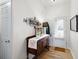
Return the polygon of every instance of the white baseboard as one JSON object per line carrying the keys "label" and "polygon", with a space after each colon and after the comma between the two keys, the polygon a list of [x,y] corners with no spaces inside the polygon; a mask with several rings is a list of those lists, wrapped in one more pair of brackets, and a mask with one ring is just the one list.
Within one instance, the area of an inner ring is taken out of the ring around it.
{"label": "white baseboard", "polygon": [[70,52],[73,58],[73,59],[77,59],[76,58],[71,48],[70,47]]}

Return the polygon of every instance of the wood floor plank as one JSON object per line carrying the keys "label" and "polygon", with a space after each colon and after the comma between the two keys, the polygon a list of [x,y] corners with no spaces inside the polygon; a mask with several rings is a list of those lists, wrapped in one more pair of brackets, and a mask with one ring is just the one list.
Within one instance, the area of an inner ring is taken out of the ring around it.
{"label": "wood floor plank", "polygon": [[[44,52],[38,57],[38,59],[74,59],[72,58],[70,51],[68,51],[67,48],[66,51],[64,49],[57,49],[57,48],[54,51],[52,47],[50,47],[49,51],[46,50],[44,50]],[[36,59],[36,58],[33,58],[33,59]],[[67,52],[66,52],[67,51]]]}

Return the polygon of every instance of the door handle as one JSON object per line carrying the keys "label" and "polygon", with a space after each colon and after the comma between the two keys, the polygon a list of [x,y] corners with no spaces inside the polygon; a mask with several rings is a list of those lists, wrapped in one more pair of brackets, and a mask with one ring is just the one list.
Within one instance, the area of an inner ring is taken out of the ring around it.
{"label": "door handle", "polygon": [[5,41],[5,43],[10,43],[10,40],[6,40],[8,41]]}

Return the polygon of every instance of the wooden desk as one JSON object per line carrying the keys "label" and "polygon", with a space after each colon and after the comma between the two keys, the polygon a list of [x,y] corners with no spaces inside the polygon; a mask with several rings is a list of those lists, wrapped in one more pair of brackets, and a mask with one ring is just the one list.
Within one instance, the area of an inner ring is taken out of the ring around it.
{"label": "wooden desk", "polygon": [[49,51],[49,41],[48,43],[49,36],[43,36],[40,40],[38,37],[39,40],[37,42],[37,49],[32,48],[28,47],[28,44],[30,39],[35,37],[35,35],[31,36],[30,35],[27,39],[26,37],[27,47],[27,59],[29,59],[28,54],[29,56],[29,52],[30,53],[36,56],[36,59],[37,59],[38,56],[43,52],[44,48],[47,48]]}

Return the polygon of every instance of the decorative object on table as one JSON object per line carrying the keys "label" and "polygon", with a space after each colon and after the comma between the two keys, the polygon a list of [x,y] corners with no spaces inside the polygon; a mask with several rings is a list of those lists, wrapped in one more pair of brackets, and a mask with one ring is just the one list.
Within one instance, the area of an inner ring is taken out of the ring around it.
{"label": "decorative object on table", "polygon": [[34,27],[35,31],[35,35],[38,37],[41,36],[42,32],[42,27],[39,26],[41,26],[41,22],[40,24],[39,19],[38,21],[36,17],[27,17],[22,20],[27,24],[29,24],[29,25]]}
{"label": "decorative object on table", "polygon": [[36,26],[35,29],[35,33],[36,37],[40,37],[43,33],[42,29],[43,31],[43,27],[41,26]]}
{"label": "decorative object on table", "polygon": [[31,26],[39,26],[40,24],[40,22],[35,18],[37,17],[27,17],[22,20]]}
{"label": "decorative object on table", "polygon": [[73,16],[70,20],[70,30],[77,32],[78,32],[78,15]]}
{"label": "decorative object on table", "polygon": [[49,34],[50,36],[50,28],[48,22],[43,22],[43,29],[45,30],[43,30],[45,34]]}

